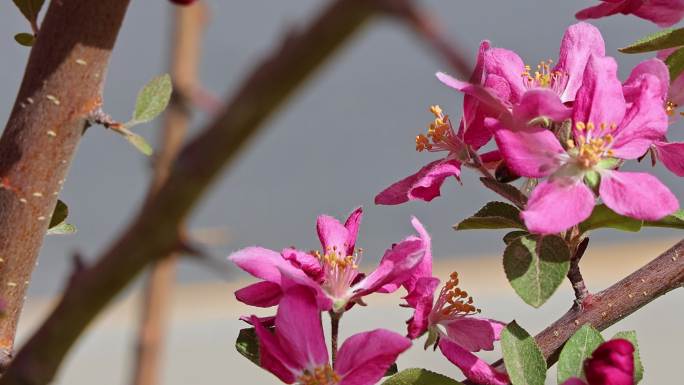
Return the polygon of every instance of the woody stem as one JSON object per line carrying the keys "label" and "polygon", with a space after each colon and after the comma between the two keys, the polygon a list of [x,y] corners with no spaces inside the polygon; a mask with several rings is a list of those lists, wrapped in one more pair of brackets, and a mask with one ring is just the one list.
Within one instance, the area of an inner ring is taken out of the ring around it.
{"label": "woody stem", "polygon": [[343,313],[338,313],[331,310],[329,313],[331,321],[331,350],[332,364],[334,365],[336,360],[338,345],[339,324]]}
{"label": "woody stem", "polygon": [[567,276],[570,281],[575,294],[576,303],[580,307],[582,302],[589,294],[589,293],[580,270],[579,263],[587,248],[589,241],[588,237],[580,241],[574,249],[574,253],[570,263],[570,267]]}

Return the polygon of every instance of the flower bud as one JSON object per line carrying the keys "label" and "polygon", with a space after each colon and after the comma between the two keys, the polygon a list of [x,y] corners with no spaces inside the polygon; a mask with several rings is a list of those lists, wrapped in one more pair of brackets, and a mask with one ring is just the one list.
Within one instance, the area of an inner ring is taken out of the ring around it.
{"label": "flower bud", "polygon": [[632,385],[634,373],[634,347],[629,341],[622,339],[616,339],[601,344],[593,353],[591,358],[586,360],[584,365],[585,373],[587,380],[590,385]]}

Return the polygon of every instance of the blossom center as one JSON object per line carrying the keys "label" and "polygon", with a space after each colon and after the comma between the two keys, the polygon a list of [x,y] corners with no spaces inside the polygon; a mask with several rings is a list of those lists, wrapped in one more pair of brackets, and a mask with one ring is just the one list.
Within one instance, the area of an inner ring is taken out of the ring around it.
{"label": "blossom center", "polygon": [[604,158],[613,156],[613,152],[610,148],[614,140],[613,133],[618,126],[614,123],[609,124],[605,123],[601,123],[597,126],[592,122],[576,122],[575,127],[577,132],[574,139],[568,139],[567,146],[571,155],[573,155],[579,165],[585,169],[590,169],[595,166]]}
{"label": "blossom center", "polygon": [[460,317],[480,313],[481,310],[477,308],[473,305],[474,299],[465,291],[460,289],[458,285],[459,281],[457,272],[452,272],[450,276],[450,280],[446,282],[440,293],[433,312],[438,314],[440,318],[447,318]]}
{"label": "blossom center", "polygon": [[297,378],[297,382],[301,385],[332,385],[340,383],[340,377],[329,364],[325,364],[325,365],[317,367],[312,370],[306,370]]}
{"label": "blossom center", "polygon": [[425,151],[457,151],[461,149],[460,142],[455,135],[448,116],[443,114],[442,109],[437,105],[430,106],[430,111],[434,116],[434,120],[430,123],[426,134],[421,134],[417,135],[415,140],[416,144],[416,151],[420,152]]}
{"label": "blossom center", "polygon": [[324,274],[323,288],[334,298],[339,298],[343,297],[351,286],[358,273],[358,264],[360,261],[363,250],[360,248],[351,255],[345,255],[346,253],[334,246],[323,253],[314,250],[313,254],[319,261],[322,267]]}
{"label": "blossom center", "polygon": [[550,59],[546,61],[540,61],[535,70],[532,74],[532,67],[528,65],[525,66],[525,71],[521,74],[525,87],[529,89],[538,88],[548,88],[560,95],[562,92],[567,82],[567,73],[561,70],[552,69],[551,64],[554,62]]}

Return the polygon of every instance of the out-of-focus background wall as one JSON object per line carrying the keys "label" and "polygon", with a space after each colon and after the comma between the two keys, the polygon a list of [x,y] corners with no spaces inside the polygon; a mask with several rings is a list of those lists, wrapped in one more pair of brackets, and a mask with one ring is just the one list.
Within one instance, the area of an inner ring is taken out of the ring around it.
{"label": "out-of-focus background wall", "polygon": [[[454,232],[450,226],[495,197],[480,186],[475,175],[466,171],[462,186],[451,180],[443,186],[443,196],[428,204],[421,202],[395,207],[374,206],[373,196],[389,184],[413,172],[436,156],[414,151],[413,137],[429,122],[428,104],[439,104],[454,117],[460,115],[461,96],[439,84],[433,74],[448,67],[403,26],[384,18],[369,25],[295,96],[222,177],[192,217],[191,226],[195,231],[226,229],[226,244],[212,247],[210,252],[221,259],[232,250],[256,244],[275,249],[293,245],[306,249],[316,247],[314,219],[321,212],[341,217],[362,204],[366,213],[359,240],[367,263],[374,263],[385,248],[411,232],[409,217],[416,214],[432,233],[435,256],[446,269],[459,269],[462,264],[478,278],[463,280],[482,290],[485,313],[506,320],[516,316],[527,319],[535,332],[563,310],[569,301],[570,289],[564,285],[561,294],[537,313],[527,308],[506,285],[500,265],[495,262],[502,249],[499,232]],[[80,251],[87,259],[96,256],[125,226],[143,199],[150,173],[149,162],[120,137],[97,126],[85,135],[61,197],[70,206],[70,219],[78,228],[77,235],[47,238],[31,286],[23,334],[40,318],[68,275],[73,252]],[[181,283],[165,373],[168,384],[233,384],[237,378],[274,384],[277,380],[244,364],[231,348],[238,324],[233,316],[249,310],[236,304],[230,289],[246,278],[233,269],[228,275],[185,261],[179,271]],[[287,30],[307,21],[324,3],[320,0],[208,0],[211,16],[204,45],[201,75],[205,87],[224,96],[281,40]],[[489,39],[494,45],[515,50],[530,64],[556,57],[563,30],[574,22],[573,13],[592,2],[527,0],[505,1],[485,0],[464,2],[430,0],[421,3],[441,17],[445,29],[472,60],[480,40]],[[105,89],[105,109],[116,118],[126,119],[131,111],[137,91],[146,81],[167,69],[171,5],[165,0],[133,1],[115,49]],[[127,381],[131,329],[136,319],[136,306],[128,297],[84,340],[61,375],[61,384],[119,384]],[[682,295],[675,294],[646,308],[631,326],[638,325],[646,351],[646,384],[666,383],[676,377],[676,354],[658,352],[657,343],[682,345],[684,338],[673,321],[680,313]],[[606,256],[614,264],[586,263],[599,270],[586,273],[598,277],[593,290],[610,284],[616,263],[627,272],[645,258],[665,249],[678,233],[664,230],[635,233],[598,232],[591,241],[611,245],[631,245],[618,253],[606,248],[587,257],[597,259]],[[13,42],[12,35],[27,30],[26,22],[9,1],[0,10],[0,118],[9,114],[29,51]],[[647,56],[626,56],[616,50],[658,27],[635,17],[618,16],[594,22],[603,32],[609,54],[616,55],[624,79],[633,65]],[[683,199],[682,182],[660,168],[654,171]],[[454,373],[439,355],[430,354],[419,362]],[[361,321],[381,318],[371,306],[348,319]],[[157,125],[136,128],[154,143]],[[683,130],[676,127],[673,139],[684,139]],[[199,114],[196,119],[197,127],[209,117]],[[402,318],[387,326],[402,327]],[[658,317],[648,317],[651,311],[660,311]]]}

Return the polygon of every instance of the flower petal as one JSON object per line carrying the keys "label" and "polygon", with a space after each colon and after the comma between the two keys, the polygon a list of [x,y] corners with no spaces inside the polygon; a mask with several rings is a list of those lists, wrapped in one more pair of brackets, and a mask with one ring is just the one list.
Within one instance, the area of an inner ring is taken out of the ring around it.
{"label": "flower petal", "polygon": [[301,368],[308,368],[317,367],[328,363],[328,355],[321,323],[321,314],[316,304],[315,296],[309,288],[297,285],[287,289],[279,305],[275,320],[276,336],[280,345],[297,365]]}
{"label": "flower petal", "polygon": [[431,277],[424,277],[419,279],[414,286],[413,290],[404,297],[408,306],[414,309],[412,317],[407,322],[407,337],[414,339],[418,338],[427,331],[429,323],[429,315],[433,306],[435,292],[440,282],[439,278]]}
{"label": "flower petal", "polygon": [[259,247],[247,247],[231,254],[228,259],[233,262],[239,267],[250,274],[261,279],[272,282],[279,283],[281,275],[278,267],[289,268],[294,268],[277,252],[267,249]]}
{"label": "flower petal", "polygon": [[322,279],[323,271],[320,261],[313,255],[293,248],[286,248],[281,253],[282,256],[293,265],[303,271],[313,280],[318,282]]}
{"label": "flower petal", "polygon": [[592,357],[585,362],[584,369],[587,380],[592,385],[632,385],[634,382],[634,347],[628,340],[622,339],[615,339],[603,343],[592,352]]}
{"label": "flower petal", "polygon": [[438,79],[444,84],[448,86],[478,99],[481,103],[480,107],[490,116],[500,119],[505,120],[509,118],[510,114],[506,105],[493,91],[480,85],[461,81],[445,73],[439,72],[436,75]]}
{"label": "flower petal", "polygon": [[601,173],[601,180],[599,190],[601,198],[608,207],[620,214],[638,219],[654,221],[671,214],[679,208],[678,200],[667,187],[660,182],[656,177],[650,174],[637,172],[605,171]]}
{"label": "flower petal", "polygon": [[522,176],[538,178],[550,175],[560,167],[561,163],[560,155],[566,153],[553,133],[547,129],[541,128],[527,128],[515,131],[501,128],[495,131],[495,139],[501,153],[508,167],[518,175]]}
{"label": "flower petal", "polygon": [[419,200],[430,201],[436,197],[440,196],[440,188],[446,178],[452,176],[460,180],[460,171],[461,166],[459,162],[455,160],[440,159],[432,162],[422,168],[416,173],[393,184],[378,194],[375,198],[375,204],[388,205],[394,205],[404,203],[410,200]]}
{"label": "flower petal", "polygon": [[256,316],[252,316],[250,324],[254,325],[256,334],[259,342],[259,358],[261,367],[269,371],[285,383],[290,384],[296,380],[297,373],[301,372],[302,368],[296,362],[292,360],[292,356],[282,347],[275,335],[264,327]]}
{"label": "flower petal", "polygon": [[656,58],[652,58],[641,62],[636,66],[633,69],[623,87],[623,92],[628,103],[632,103],[634,99],[640,95],[642,86],[641,81],[641,77],[646,74],[655,76],[659,81],[659,85],[657,93],[660,98],[661,102],[667,101],[670,80],[669,71],[663,60]]}
{"label": "flower petal", "polygon": [[527,89],[523,83],[522,79],[522,75],[526,72],[523,60],[513,51],[501,48],[491,48],[484,54],[485,70],[487,74],[493,74],[505,79],[509,84],[511,92],[511,101],[514,105],[520,99]]}
{"label": "flower petal", "polygon": [[363,215],[363,211],[361,207],[358,207],[351,213],[345,222],[344,226],[348,232],[347,244],[348,246],[347,251],[347,255],[353,255],[358,233],[359,228]]}
{"label": "flower petal", "polygon": [[684,16],[684,1],[680,0],[649,0],[644,2],[644,4],[632,13],[637,16],[653,22],[662,27],[669,27],[679,22]]}
{"label": "flower petal", "polygon": [[563,92],[560,96],[562,102],[574,101],[578,90],[582,84],[583,75],[590,55],[605,56],[605,43],[599,30],[594,26],[584,22],[580,22],[571,26],[566,30],[561,42],[558,65],[554,69],[562,72],[566,77],[566,84]]}
{"label": "flower petal", "polygon": [[346,227],[339,222],[336,218],[326,215],[320,215],[317,220],[317,233],[323,249],[325,253],[331,252],[334,250],[341,254],[347,250],[348,246],[349,233]]}
{"label": "flower petal", "polygon": [[563,104],[557,94],[548,89],[533,89],[525,93],[522,97],[519,104],[516,104],[513,108],[513,114],[516,120],[526,123],[535,118],[543,116],[551,119],[556,122],[561,122],[571,117],[572,110]]}
{"label": "flower petal", "polygon": [[339,385],[373,385],[383,377],[389,367],[396,361],[397,357],[411,346],[410,340],[396,333],[381,328],[373,331],[357,334],[347,339],[340,347],[335,364],[335,371],[341,378]]}
{"label": "flower petal", "polygon": [[245,287],[236,291],[234,293],[237,300],[251,306],[262,307],[269,307],[277,305],[282,297],[282,293],[280,285],[272,282],[263,281]]}
{"label": "flower petal", "polygon": [[573,120],[576,122],[593,123],[597,128],[603,123],[607,125],[618,124],[622,121],[625,113],[626,105],[622,91],[622,85],[617,76],[617,64],[613,58],[591,55],[584,73],[582,86],[577,93],[574,108]]}
{"label": "flower petal", "polygon": [[481,385],[504,385],[509,384],[509,379],[507,375],[497,371],[484,361],[480,359],[472,353],[457,344],[452,342],[445,338],[440,338],[439,345],[441,351],[447,359],[459,368],[469,380]]}
{"label": "flower petal", "polygon": [[431,251],[431,238],[422,224],[417,218],[413,217],[411,222],[423,243],[424,254],[419,264],[413,268],[406,280],[400,283],[410,293],[414,288],[417,281],[421,278],[428,277],[432,277],[432,265],[433,263]]}
{"label": "flower petal", "polygon": [[661,161],[669,170],[680,177],[684,177],[684,142],[677,142],[671,143],[659,141],[653,144],[657,155],[657,159]]}
{"label": "flower petal", "polygon": [[553,234],[561,232],[581,222],[590,216],[595,203],[595,196],[588,187],[579,181],[573,181],[562,178],[544,181],[537,186],[530,196],[526,209],[520,214],[531,233],[542,234]]}
{"label": "flower petal", "polygon": [[495,341],[499,340],[501,332],[506,325],[501,322],[484,318],[470,317],[462,317],[443,323],[442,323],[450,340],[473,353],[482,350],[493,350]]}
{"label": "flower petal", "polygon": [[576,377],[572,377],[565,381],[562,385],[587,385],[585,382],[580,379]]}
{"label": "flower petal", "polygon": [[615,157],[626,159],[636,159],[643,155],[649,148],[654,141],[663,137],[667,131],[668,125],[668,116],[663,106],[663,102],[660,95],[661,89],[660,81],[656,76],[649,74],[643,74],[638,78],[639,90],[622,121],[614,134],[614,138],[611,148]]}
{"label": "flower petal", "polygon": [[624,8],[625,1],[606,1],[594,6],[586,8],[576,13],[575,16],[578,20],[596,19],[616,14],[622,12]]}

